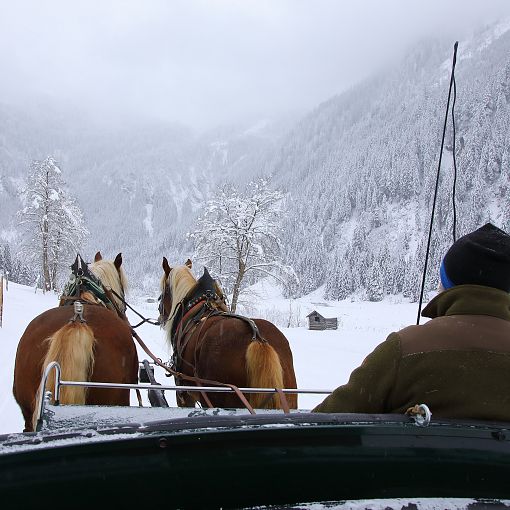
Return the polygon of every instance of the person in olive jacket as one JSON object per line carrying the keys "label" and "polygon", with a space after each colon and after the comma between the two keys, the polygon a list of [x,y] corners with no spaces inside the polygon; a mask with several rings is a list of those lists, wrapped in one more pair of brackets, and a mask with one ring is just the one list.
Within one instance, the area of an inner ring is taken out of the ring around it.
{"label": "person in olive jacket", "polygon": [[347,384],[338,388],[312,411],[328,413],[402,413],[417,404],[427,404],[434,417],[510,421],[510,235],[489,223],[477,230],[458,239],[447,252],[440,267],[442,290],[423,310],[422,315],[433,319],[422,325],[410,326],[391,334],[353,371]]}

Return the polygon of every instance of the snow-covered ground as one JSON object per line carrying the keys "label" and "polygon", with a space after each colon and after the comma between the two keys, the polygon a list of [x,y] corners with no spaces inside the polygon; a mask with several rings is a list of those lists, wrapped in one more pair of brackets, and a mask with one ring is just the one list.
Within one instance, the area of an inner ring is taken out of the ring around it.
{"label": "snow-covered ground", "polygon": [[[350,373],[378,343],[384,340],[389,333],[416,322],[417,307],[415,303],[400,302],[392,297],[378,303],[345,301],[337,302],[327,302],[322,299],[320,290],[292,302],[283,298],[277,288],[266,283],[256,286],[256,293],[247,298],[254,304],[245,310],[252,316],[263,317],[280,324],[291,323],[301,322],[302,326],[282,329],[289,340],[293,353],[299,388],[330,389],[347,382]],[[8,291],[4,291],[3,326],[0,330],[0,433],[22,431],[23,421],[18,407],[12,395],[13,370],[17,344],[25,328],[32,319],[45,310],[57,305],[57,296],[50,293],[44,295],[29,288],[10,282]],[[157,327],[145,325],[137,331],[155,354],[165,360],[169,358],[163,331]],[[334,331],[311,331],[305,328],[306,316],[314,310],[327,317],[338,317],[339,327]],[[322,400],[325,396],[301,395],[299,399],[299,408],[310,409]],[[157,303],[135,303],[136,309],[145,316],[157,317]],[[157,379],[163,384],[173,384],[172,380],[165,378],[161,372],[157,372]],[[138,323],[138,318],[131,313],[131,323]],[[175,403],[172,394],[167,393],[169,403]],[[140,360],[147,357],[139,347]],[[131,402],[135,404],[134,394]]]}

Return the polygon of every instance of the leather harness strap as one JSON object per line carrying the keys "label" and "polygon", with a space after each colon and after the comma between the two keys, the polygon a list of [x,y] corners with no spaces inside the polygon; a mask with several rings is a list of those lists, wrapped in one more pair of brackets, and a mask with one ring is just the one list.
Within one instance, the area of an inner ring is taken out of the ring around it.
{"label": "leather harness strap", "polygon": [[[146,345],[133,328],[131,332],[136,341],[137,340],[144,351],[153,359],[154,363],[166,370],[172,375],[181,379],[194,382],[200,385],[204,384],[209,385],[227,387],[231,388],[238,396],[242,402],[251,414],[256,414],[244,395],[235,385],[228,384],[187,375],[177,371],[166,365],[150,351]],[[209,401],[208,406],[211,408],[215,407]],[[196,391],[200,391],[199,386],[198,386]]]}
{"label": "leather harness strap", "polygon": [[290,413],[290,409],[284,392],[279,388],[275,388],[275,390],[279,396],[281,405],[283,410],[286,414]]}

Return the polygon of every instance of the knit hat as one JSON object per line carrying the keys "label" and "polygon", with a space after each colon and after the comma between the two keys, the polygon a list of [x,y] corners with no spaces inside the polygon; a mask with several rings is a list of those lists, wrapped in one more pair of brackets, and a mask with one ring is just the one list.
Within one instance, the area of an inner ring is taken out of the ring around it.
{"label": "knit hat", "polygon": [[510,292],[510,235],[490,223],[488,223],[482,227],[460,238],[450,247],[441,264],[440,274],[443,287],[447,289],[456,285],[473,284],[491,287]]}

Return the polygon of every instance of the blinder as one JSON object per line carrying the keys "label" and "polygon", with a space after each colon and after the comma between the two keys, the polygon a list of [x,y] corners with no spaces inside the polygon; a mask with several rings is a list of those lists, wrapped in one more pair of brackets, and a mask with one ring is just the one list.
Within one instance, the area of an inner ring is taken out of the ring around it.
{"label": "blinder", "polygon": [[158,298],[159,303],[158,307],[159,317],[159,322],[162,328],[165,325],[169,318],[169,310],[165,310],[165,298],[170,297],[170,309],[171,307],[171,300],[172,298],[171,293],[171,289],[165,281],[165,286],[163,291]]}
{"label": "blinder", "polygon": [[163,322],[161,321],[164,309],[163,296],[163,294],[159,294],[161,295],[158,298],[158,302],[159,302],[158,306],[159,318],[160,322]]}

